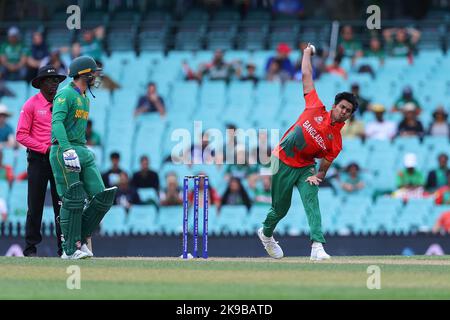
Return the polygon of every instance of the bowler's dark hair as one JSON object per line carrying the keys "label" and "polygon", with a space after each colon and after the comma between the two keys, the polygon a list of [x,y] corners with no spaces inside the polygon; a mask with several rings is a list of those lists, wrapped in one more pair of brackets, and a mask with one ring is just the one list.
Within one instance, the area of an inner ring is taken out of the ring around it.
{"label": "bowler's dark hair", "polygon": [[352,93],[348,92],[341,92],[336,95],[335,98],[334,104],[337,105],[340,101],[345,100],[352,104],[353,107],[352,114],[356,111],[358,107],[358,103],[355,96]]}

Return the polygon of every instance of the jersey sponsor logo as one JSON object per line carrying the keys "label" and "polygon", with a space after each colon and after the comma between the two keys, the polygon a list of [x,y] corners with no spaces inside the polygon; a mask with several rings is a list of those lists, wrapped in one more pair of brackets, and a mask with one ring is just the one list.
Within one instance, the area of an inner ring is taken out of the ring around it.
{"label": "jersey sponsor logo", "polygon": [[321,136],[308,120],[306,120],[302,125],[305,130],[311,137],[323,150],[327,150],[326,146],[325,145],[323,137]]}
{"label": "jersey sponsor logo", "polygon": [[318,124],[319,122],[319,124],[323,122],[323,117],[321,116],[317,116],[319,117],[314,117],[314,119]]}
{"label": "jersey sponsor logo", "polygon": [[78,96],[77,100],[77,104],[80,108],[82,106],[82,102],[80,98]]}
{"label": "jersey sponsor logo", "polygon": [[85,111],[86,110],[77,109],[75,113],[75,118],[79,119],[83,119],[87,120],[88,118],[89,112]]}
{"label": "jersey sponsor logo", "polygon": [[39,110],[38,109],[37,114],[41,116],[45,116],[47,114],[47,110]]}

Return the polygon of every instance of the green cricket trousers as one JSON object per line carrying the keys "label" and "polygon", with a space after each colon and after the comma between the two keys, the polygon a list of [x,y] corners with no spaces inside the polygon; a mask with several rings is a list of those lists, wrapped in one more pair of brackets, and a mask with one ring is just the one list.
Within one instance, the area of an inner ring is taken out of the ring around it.
{"label": "green cricket trousers", "polygon": [[276,157],[272,156],[271,160],[272,180],[271,194],[272,198],[272,205],[263,224],[263,232],[266,237],[271,237],[275,228],[278,223],[287,213],[291,205],[292,192],[295,186],[298,190],[307,216],[308,223],[310,228],[310,239],[317,242],[326,243],[322,232],[321,223],[321,216],[318,198],[319,186],[311,185],[304,180],[315,174],[315,169],[314,165],[299,168],[288,166]]}
{"label": "green cricket trousers", "polygon": [[69,187],[69,186],[79,181],[83,182],[83,187],[87,194],[88,198],[90,198],[99,193],[104,191],[105,187],[100,173],[95,163],[95,159],[93,153],[85,146],[74,145],[73,148],[78,155],[81,166],[81,173],[72,172],[66,169],[64,165],[63,151],[59,145],[52,145],[50,153],[50,161],[55,179],[57,192],[61,198]]}

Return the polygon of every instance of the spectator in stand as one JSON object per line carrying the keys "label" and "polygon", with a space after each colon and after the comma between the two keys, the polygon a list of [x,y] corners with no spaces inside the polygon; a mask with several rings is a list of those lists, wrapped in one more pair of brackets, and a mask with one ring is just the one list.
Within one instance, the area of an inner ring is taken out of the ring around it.
{"label": "spectator in stand", "polygon": [[81,46],[79,42],[76,42],[72,44],[71,49],[70,55],[71,59],[72,60],[76,58],[81,56]]}
{"label": "spectator in stand", "polygon": [[355,58],[361,57],[363,54],[362,47],[362,43],[354,38],[353,29],[350,25],[344,25],[341,31],[341,39],[340,43],[338,47],[338,51],[339,55],[342,55],[346,57]]}
{"label": "spectator in stand", "polygon": [[272,148],[270,143],[268,140],[267,130],[258,130],[258,143],[256,147],[251,150],[249,157],[249,164],[256,164],[270,167]]}
{"label": "spectator in stand", "polygon": [[115,204],[124,207],[128,211],[132,205],[137,204],[141,204],[141,199],[140,201],[139,195],[134,187],[130,185],[127,173],[121,171],[118,185],[118,189],[115,198]]}
{"label": "spectator in stand", "polygon": [[[211,184],[211,180],[209,180],[208,191],[208,205],[211,206],[215,206],[219,208],[221,204],[221,198],[219,194]],[[203,208],[204,196],[204,179],[199,179],[199,208]],[[192,205],[194,202],[194,191],[190,189],[188,196],[189,205]],[[201,172],[197,175],[205,175],[205,172]]]}
{"label": "spectator in stand", "polygon": [[347,73],[340,65],[340,64],[342,60],[342,56],[339,56],[339,55],[334,58],[333,64],[332,64],[328,66],[327,65],[326,72],[340,76],[344,79],[346,80],[348,77]]}
{"label": "spectator in stand", "polygon": [[262,185],[258,185],[255,190],[254,195],[254,204],[257,205],[269,205],[272,203],[271,192],[271,175],[262,175],[261,178]]}
{"label": "spectator in stand", "polygon": [[399,172],[397,176],[397,184],[398,190],[394,192],[393,196],[396,197],[405,199],[405,200],[413,198],[423,198],[424,185],[425,183],[423,174],[417,169],[417,156],[413,153],[407,153],[404,157],[404,169]]}
{"label": "spectator in stand", "polygon": [[[31,80],[37,76],[38,70],[41,66],[42,61],[47,57],[48,57],[49,53],[47,45],[44,40],[41,32],[37,31],[32,34],[32,42],[31,51],[27,61],[28,68],[27,81],[31,83]],[[59,74],[66,74],[65,72]]]}
{"label": "spectator in stand", "polygon": [[91,119],[89,119],[87,123],[86,130],[86,145],[91,146],[100,146],[101,144],[101,140],[100,136],[97,132],[93,130],[93,123]]}
{"label": "spectator in stand", "polygon": [[446,233],[450,233],[450,211],[448,211],[442,213],[436,222],[436,223],[433,228],[432,232],[434,233],[438,233],[442,231]]}
{"label": "spectator in stand", "polygon": [[275,60],[273,60],[270,65],[267,71],[265,79],[268,81],[275,82],[282,82],[286,81],[290,79],[287,73],[282,73],[279,61]]}
{"label": "spectator in stand", "polygon": [[256,74],[256,65],[252,63],[248,63],[246,66],[246,74],[239,79],[242,81],[252,81],[255,86],[256,86],[259,80],[258,76]]}
{"label": "spectator in stand", "polygon": [[0,99],[5,96],[8,97],[14,97],[16,96],[14,92],[7,87],[3,78],[2,71],[1,62],[0,65]]}
{"label": "spectator in stand", "polygon": [[103,26],[100,26],[92,30],[88,30],[83,33],[83,38],[80,43],[81,49],[81,55],[87,55],[93,58],[97,63],[101,63],[103,52],[103,41],[105,30]]}
{"label": "spectator in stand", "polygon": [[14,176],[12,166],[3,163],[3,152],[0,148],[0,180],[5,180],[10,184],[12,184],[14,180]]}
{"label": "spectator in stand", "polygon": [[20,41],[20,33],[18,27],[11,27],[8,31],[8,39],[3,44],[0,48],[0,66],[3,71],[3,75],[6,80],[26,80],[27,69],[26,67],[28,52],[27,48]]}
{"label": "spectator in stand", "polygon": [[393,108],[392,106],[392,111],[396,112],[397,111],[402,111],[404,106],[408,103],[414,103],[417,108],[417,112],[419,115],[421,108],[421,107],[419,103],[414,97],[413,92],[411,87],[407,86],[403,89],[401,97],[398,98],[394,104]]}
{"label": "spectator in stand", "polygon": [[439,136],[446,137],[450,138],[450,125],[448,121],[448,114],[445,110],[443,106],[439,106],[433,113],[433,120],[428,130],[427,134],[433,136]]}
{"label": "spectator in stand", "polygon": [[360,172],[360,166],[354,162],[349,164],[346,168],[344,173],[339,177],[340,187],[347,193],[356,193],[364,188],[365,184],[362,179]]}
{"label": "spectator in stand", "polygon": [[207,164],[211,164],[214,162],[216,153],[213,147],[209,143],[209,135],[205,130],[201,137],[201,145],[194,143],[192,144],[189,151],[184,153],[188,156],[190,156],[190,159],[188,158],[185,163],[198,164],[204,163]]}
{"label": "spectator in stand", "polygon": [[4,200],[1,196],[0,198],[0,222],[6,222],[8,214],[8,211],[5,199]]}
{"label": "spectator in stand", "polygon": [[370,101],[362,96],[360,94],[360,87],[358,83],[353,83],[351,86],[351,93],[355,96],[358,103],[358,110],[360,114],[361,115],[362,115],[367,111]]}
{"label": "spectator in stand", "polygon": [[201,81],[206,75],[209,80],[220,80],[229,81],[235,70],[232,64],[225,62],[224,58],[224,54],[221,49],[217,49],[214,53],[213,60],[209,63],[201,65],[199,70],[198,77]]}
{"label": "spectator in stand", "polygon": [[422,138],[425,134],[423,125],[417,118],[417,110],[416,106],[412,103],[406,103],[403,108],[404,118],[400,123],[398,127],[398,136],[416,136]]}
{"label": "spectator in stand", "polygon": [[365,139],[365,135],[364,124],[363,122],[356,119],[354,114],[353,114],[350,119],[346,121],[346,123],[342,129],[341,134],[343,138],[359,138],[363,140]]}
{"label": "spectator in stand", "polygon": [[190,67],[188,62],[187,60],[183,60],[182,63],[182,71],[184,75],[184,79],[189,81],[191,80],[200,81],[199,75]]}
{"label": "spectator in stand", "polygon": [[247,192],[242,185],[240,179],[236,177],[232,177],[229,182],[226,190],[222,197],[221,205],[245,205],[249,211],[252,204]]}
{"label": "spectator in stand", "polygon": [[278,14],[289,15],[300,18],[304,16],[304,5],[302,1],[298,0],[275,0],[271,3],[273,3],[272,8],[273,13]]}
{"label": "spectator in stand", "polygon": [[394,138],[397,132],[396,128],[396,124],[393,122],[384,120],[384,115],[385,109],[383,105],[379,104],[373,104],[370,109],[375,113],[376,121],[370,122],[366,125],[365,134],[366,138],[372,139],[385,140],[389,140]]}
{"label": "spectator in stand", "polygon": [[156,85],[154,82],[150,82],[147,87],[147,92],[145,96],[141,96],[136,107],[135,114],[133,115],[137,116],[144,113],[157,112],[162,116],[164,116],[166,112],[165,108],[165,104],[163,98],[158,94]]}
{"label": "spectator in stand", "polygon": [[[236,129],[237,129],[236,125],[229,123],[227,124],[226,125],[226,139],[224,142],[223,150],[221,155],[218,153],[216,156],[218,157],[218,161],[221,160],[219,163],[223,164],[230,163],[235,163],[236,155],[236,150],[238,143],[236,133]],[[219,158],[222,157],[222,159]]]}
{"label": "spectator in stand", "polygon": [[166,174],[166,188],[160,192],[160,206],[174,206],[183,204],[182,194],[182,190],[179,185],[177,175],[173,172]]}
{"label": "spectator in stand", "polygon": [[20,41],[20,33],[17,27],[14,26],[9,28],[7,41],[0,47],[0,67],[4,71],[0,70],[3,75],[5,80],[25,80],[27,71],[26,65],[27,61],[28,51],[24,45]]}
{"label": "spectator in stand", "polygon": [[[270,57],[266,64],[265,70],[267,75],[271,74],[275,74],[279,71],[281,80],[292,79],[294,75],[295,71],[294,67],[292,63],[289,58],[289,56],[291,49],[288,44],[284,43],[280,43],[277,47],[277,52],[276,56]],[[273,64],[274,61],[277,61],[277,63]],[[270,69],[274,69],[270,72],[269,71]]]}
{"label": "spectator in stand", "polygon": [[250,165],[248,159],[247,153],[245,147],[242,145],[238,145],[236,149],[236,163],[228,164],[225,170],[225,180],[229,182],[231,178],[237,178],[241,180],[246,179],[250,187],[253,188],[255,187],[258,174],[257,165]]}
{"label": "spectator in stand", "polygon": [[388,54],[392,56],[401,57],[407,57],[412,58],[412,56],[416,51],[416,46],[421,37],[421,33],[417,30],[413,28],[389,28],[383,30],[383,35],[386,43],[387,49]]}
{"label": "spectator in stand", "polygon": [[11,114],[8,110],[8,109],[5,104],[0,104],[0,148],[5,147],[14,147],[16,143],[15,138],[14,129],[6,122],[7,118],[11,116]]}
{"label": "spectator in stand", "polygon": [[438,157],[438,168],[433,170],[429,172],[427,179],[426,186],[425,185],[426,190],[430,192],[434,192],[438,188],[445,186],[447,183],[447,176],[450,172],[450,169],[448,165],[448,155],[444,153],[440,153]]}
{"label": "spectator in stand", "polygon": [[140,159],[140,170],[134,173],[132,179],[131,184],[136,188],[153,188],[159,193],[160,184],[159,183],[159,178],[157,172],[151,170],[149,166],[150,162],[148,156],[143,155]]}
{"label": "spectator in stand", "polygon": [[380,64],[381,65],[385,64],[384,63],[385,57],[385,51],[382,46],[381,41],[376,37],[372,37],[370,40],[369,45],[369,49],[364,52],[364,56],[369,57],[375,57],[379,58]]}
{"label": "spectator in stand", "polygon": [[50,54],[50,55],[43,59],[42,59],[41,63],[41,67],[48,65],[50,65],[54,67],[59,74],[67,74],[68,70],[65,64],[62,60],[60,54],[60,50],[58,49],[53,49]]}
{"label": "spectator in stand", "polygon": [[443,186],[436,190],[435,194],[436,198],[436,204],[441,205],[450,205],[450,172],[447,172],[446,177],[446,185]]}
{"label": "spectator in stand", "polygon": [[117,152],[112,152],[110,155],[111,165],[111,169],[110,169],[106,172],[102,174],[102,178],[106,188],[107,188],[118,185],[120,181],[120,175],[123,171],[120,167],[120,154]]}

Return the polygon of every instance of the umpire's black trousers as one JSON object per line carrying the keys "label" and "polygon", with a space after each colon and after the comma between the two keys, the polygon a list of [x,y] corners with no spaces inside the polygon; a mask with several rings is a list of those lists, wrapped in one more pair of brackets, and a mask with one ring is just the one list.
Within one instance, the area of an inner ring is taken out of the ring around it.
{"label": "umpire's black trousers", "polygon": [[26,224],[26,234],[25,236],[26,246],[23,253],[26,256],[32,256],[37,255],[36,245],[40,243],[42,239],[41,231],[41,227],[45,198],[48,182],[50,181],[51,192],[55,219],[55,230],[57,235],[58,257],[62,255],[61,238],[61,232],[59,220],[60,200],[56,190],[56,187],[49,159],[49,154],[45,155],[28,149],[27,154],[28,166],[27,170],[28,178],[28,208]]}

